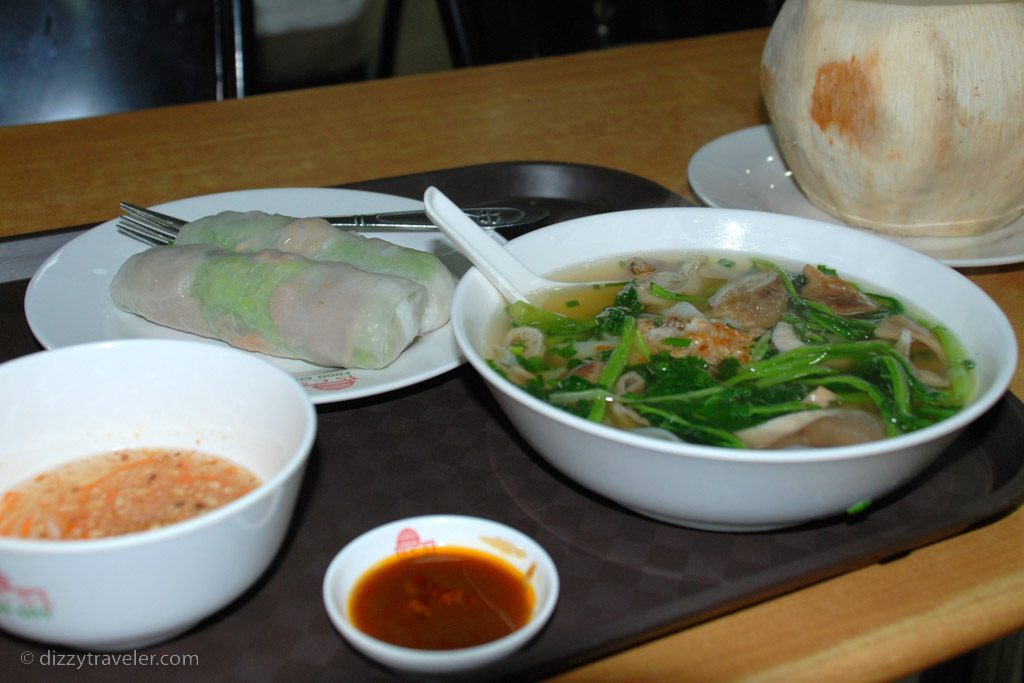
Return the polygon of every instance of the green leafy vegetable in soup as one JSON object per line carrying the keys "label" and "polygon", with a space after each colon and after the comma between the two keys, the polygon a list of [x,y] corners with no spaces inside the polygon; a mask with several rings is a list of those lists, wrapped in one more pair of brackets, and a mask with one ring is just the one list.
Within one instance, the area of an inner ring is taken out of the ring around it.
{"label": "green leafy vegetable in soup", "polygon": [[534,396],[583,418],[623,429],[643,429],[689,442],[739,448],[827,447],[873,441],[920,429],[954,414],[973,396],[972,365],[949,330],[913,317],[897,297],[869,292],[826,266],[805,265],[795,271],[762,259],[695,257],[676,260],[636,258],[622,264],[622,286],[574,288],[540,307],[520,300],[508,308],[501,340],[488,361],[496,371]]}

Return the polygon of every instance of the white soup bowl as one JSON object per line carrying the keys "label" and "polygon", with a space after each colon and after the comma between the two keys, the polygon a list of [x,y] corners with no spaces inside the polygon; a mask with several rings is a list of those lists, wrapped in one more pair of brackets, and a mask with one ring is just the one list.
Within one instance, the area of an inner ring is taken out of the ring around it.
{"label": "white soup bowl", "polygon": [[732,449],[663,440],[597,424],[543,402],[503,378],[488,365],[493,325],[507,304],[475,267],[460,280],[453,299],[452,326],[459,348],[485,381],[516,429],[539,454],[573,480],[607,498],[644,515],[679,525],[721,531],[750,531],[786,527],[838,514],[867,501],[875,501],[909,481],[931,463],[963,430],[1004,395],[1017,363],[1017,345],[1012,327],[999,306],[962,274],[916,251],[862,230],[778,214],[726,209],[666,208],[617,212],[581,218],[539,229],[510,241],[505,247],[536,273],[548,276],[575,266],[636,256],[695,253],[750,255],[778,261],[781,265],[823,264],[870,290],[897,295],[908,307],[951,329],[975,364],[977,390],[971,403],[951,418],[912,433],[861,445],[793,450]]}

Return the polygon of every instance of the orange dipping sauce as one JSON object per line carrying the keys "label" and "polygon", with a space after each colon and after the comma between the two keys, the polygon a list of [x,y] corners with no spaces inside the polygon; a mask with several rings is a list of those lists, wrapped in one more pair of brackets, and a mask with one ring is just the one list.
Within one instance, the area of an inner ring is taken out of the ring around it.
{"label": "orange dipping sauce", "polygon": [[4,493],[0,499],[0,535],[32,539],[94,539],[154,529],[191,518],[222,506],[259,486],[261,480],[246,468],[220,457],[188,450],[131,449],[79,459],[51,469]]}
{"label": "orange dipping sauce", "polygon": [[386,559],[370,570],[356,583],[349,601],[349,615],[356,627],[370,636],[395,645],[424,650],[444,650],[471,647],[504,637],[528,623],[533,610],[535,597],[527,576],[508,563],[488,553],[468,548],[435,547],[400,553]]}

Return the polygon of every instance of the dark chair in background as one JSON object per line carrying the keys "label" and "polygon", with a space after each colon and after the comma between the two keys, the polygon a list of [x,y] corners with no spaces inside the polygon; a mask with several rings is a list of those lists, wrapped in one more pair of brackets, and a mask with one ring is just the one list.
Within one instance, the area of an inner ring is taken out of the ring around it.
{"label": "dark chair in background", "polygon": [[[308,74],[284,82],[276,75],[299,51],[307,58],[327,48],[313,39],[314,32],[279,40],[255,41],[253,0],[0,0],[0,126],[85,117],[202,100],[220,100],[291,87],[303,87],[392,75],[404,0],[385,0],[376,70],[359,66],[350,73]],[[477,0],[434,0],[444,29],[444,36],[454,67],[471,66],[771,25],[783,0]],[[339,33],[334,42],[348,39]]]}
{"label": "dark chair in background", "polygon": [[0,3],[0,125],[13,125],[83,117],[195,101],[228,99],[245,95],[248,44],[252,33],[251,0],[6,0]]}
{"label": "dark chair in background", "polygon": [[781,0],[598,0],[437,0],[453,60],[456,66],[472,66],[591,50],[642,42],[660,41],[771,25],[782,4]]}

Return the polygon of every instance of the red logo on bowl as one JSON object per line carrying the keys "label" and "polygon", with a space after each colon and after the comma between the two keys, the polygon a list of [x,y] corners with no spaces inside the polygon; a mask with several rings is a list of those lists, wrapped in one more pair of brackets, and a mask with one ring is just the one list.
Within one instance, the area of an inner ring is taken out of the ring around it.
{"label": "red logo on bowl", "polygon": [[15,586],[5,574],[0,573],[0,614],[12,614],[25,618],[49,617],[52,612],[52,606],[47,593],[43,588],[23,586]]}
{"label": "red logo on bowl", "polygon": [[434,540],[422,540],[417,532],[414,529],[406,527],[398,535],[395,546],[395,553],[421,548],[430,547],[434,547],[436,544]]}

